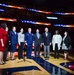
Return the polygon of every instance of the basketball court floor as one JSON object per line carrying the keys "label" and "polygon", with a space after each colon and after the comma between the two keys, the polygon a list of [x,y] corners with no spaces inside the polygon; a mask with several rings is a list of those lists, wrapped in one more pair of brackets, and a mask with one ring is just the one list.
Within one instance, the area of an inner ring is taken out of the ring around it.
{"label": "basketball court floor", "polygon": [[70,55],[68,60],[64,60],[63,58],[63,54],[62,53],[59,59],[54,59],[53,54],[53,53],[52,51],[49,59],[50,60],[45,60],[43,55],[40,56],[42,57],[38,57],[36,58],[32,57],[31,59],[26,59],[26,58],[25,56],[25,61],[22,59],[19,60],[16,56],[16,60],[12,60],[14,61],[10,60],[5,63],[7,64],[1,65],[0,66],[0,75],[74,75],[74,57],[71,56]]}

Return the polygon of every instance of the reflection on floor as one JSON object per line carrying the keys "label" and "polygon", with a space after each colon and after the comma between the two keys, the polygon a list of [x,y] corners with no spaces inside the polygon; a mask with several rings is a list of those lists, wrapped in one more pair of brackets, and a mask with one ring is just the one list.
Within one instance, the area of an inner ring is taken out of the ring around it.
{"label": "reflection on floor", "polygon": [[4,75],[12,75],[12,73],[16,72],[23,71],[36,70],[40,70],[38,67],[34,66],[28,66],[26,67],[20,67],[16,68],[18,67],[14,68],[11,68],[3,69],[1,74]]}
{"label": "reflection on floor", "polygon": [[[10,60],[5,63],[7,64],[1,65],[0,66],[0,75],[74,75],[74,70],[72,66],[71,69],[72,67],[72,71],[69,67],[68,69],[68,65],[74,65],[74,61],[73,63],[74,57],[69,56],[70,60],[65,60],[61,57],[58,59],[54,59],[53,54],[52,52],[51,55],[49,59],[50,60],[45,60],[44,56],[42,54],[40,58],[39,57],[35,58],[34,57],[31,59],[25,59],[28,60],[24,62],[23,59],[20,59],[20,61],[17,57],[16,60],[11,61],[13,60]],[[62,66],[65,65],[66,63],[67,67]]]}
{"label": "reflection on floor", "polygon": [[60,63],[61,66],[65,67],[74,71],[74,62],[67,62],[63,63]]}
{"label": "reflection on floor", "polygon": [[72,75],[70,73],[54,65],[50,63],[45,60],[44,60],[41,58],[34,58],[32,59],[36,62],[47,71],[52,75]]}

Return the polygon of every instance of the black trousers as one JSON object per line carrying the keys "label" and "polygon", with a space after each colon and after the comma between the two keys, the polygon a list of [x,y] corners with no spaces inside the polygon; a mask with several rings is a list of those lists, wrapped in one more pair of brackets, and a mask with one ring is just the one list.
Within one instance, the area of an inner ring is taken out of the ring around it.
{"label": "black trousers", "polygon": [[59,53],[57,42],[55,45],[54,57],[55,58],[59,58],[60,54]]}
{"label": "black trousers", "polygon": [[7,58],[8,51],[8,47],[7,47],[3,54],[3,61],[5,62]]}
{"label": "black trousers", "polygon": [[19,59],[23,58],[23,54],[24,42],[21,42],[19,48],[18,53],[18,57]]}
{"label": "black trousers", "polygon": [[40,57],[40,45],[38,44],[36,45],[35,46],[35,57]]}

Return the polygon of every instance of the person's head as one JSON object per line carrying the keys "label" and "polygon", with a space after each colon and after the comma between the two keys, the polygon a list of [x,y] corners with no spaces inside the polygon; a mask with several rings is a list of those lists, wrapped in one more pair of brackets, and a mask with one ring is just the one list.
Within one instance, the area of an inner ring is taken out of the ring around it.
{"label": "person's head", "polygon": [[6,29],[7,25],[6,23],[1,23],[0,29],[1,28]]}
{"label": "person's head", "polygon": [[16,27],[14,25],[12,29],[14,31],[16,31]]}
{"label": "person's head", "polygon": [[68,34],[67,30],[66,32],[65,30],[64,35],[67,36]]}
{"label": "person's head", "polygon": [[32,28],[28,28],[28,31],[30,34],[32,30],[30,29]]}
{"label": "person's head", "polygon": [[48,28],[46,26],[45,31],[46,32],[48,32]]}
{"label": "person's head", "polygon": [[20,32],[23,33],[24,31],[23,27],[22,29],[21,27]]}
{"label": "person's head", "polygon": [[8,28],[7,26],[5,30],[8,32]]}
{"label": "person's head", "polygon": [[36,29],[36,33],[39,33],[39,29]]}
{"label": "person's head", "polygon": [[57,30],[56,29],[55,34],[59,34],[59,31]]}

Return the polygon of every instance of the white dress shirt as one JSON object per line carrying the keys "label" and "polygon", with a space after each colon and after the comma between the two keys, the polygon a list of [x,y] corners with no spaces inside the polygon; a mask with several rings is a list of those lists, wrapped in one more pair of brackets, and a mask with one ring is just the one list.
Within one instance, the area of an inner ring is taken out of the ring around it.
{"label": "white dress shirt", "polygon": [[25,42],[25,35],[24,34],[20,32],[19,34],[18,32],[18,40],[19,46],[21,42]]}

